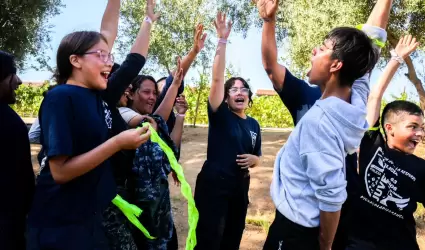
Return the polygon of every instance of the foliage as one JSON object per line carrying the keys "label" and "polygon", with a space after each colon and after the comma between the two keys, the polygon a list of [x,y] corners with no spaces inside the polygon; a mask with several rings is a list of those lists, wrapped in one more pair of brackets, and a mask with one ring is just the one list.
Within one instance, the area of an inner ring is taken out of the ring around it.
{"label": "foliage", "polygon": [[[214,6],[210,1],[194,0],[167,0],[160,3],[156,9],[161,15],[160,19],[155,24],[151,34],[151,39],[149,51],[149,61],[147,66],[148,70],[160,71],[164,73],[175,65],[175,58],[178,56],[183,56],[189,51],[193,44],[194,31],[197,23],[203,23],[206,27],[206,29],[211,28],[212,18],[215,15]],[[120,31],[121,35],[118,37],[126,37],[127,39],[118,41],[119,51],[123,54],[127,53],[131,44],[136,38],[141,22],[145,16],[145,10],[146,0],[123,0],[121,11],[121,16],[125,25]],[[204,48],[198,56],[194,64],[200,63],[205,66],[210,63],[211,52],[213,48],[212,42],[207,38]]]}
{"label": "foliage", "polygon": [[[277,18],[277,36],[279,41],[286,40],[289,44],[288,49],[289,55],[287,59],[291,62],[290,67],[291,71],[302,77],[310,65],[309,60],[312,48],[322,43],[325,36],[331,29],[340,26],[356,26],[354,25],[365,23],[377,0],[285,0],[280,2]],[[422,0],[393,0],[393,7],[391,12],[388,30],[396,39],[405,33],[409,33],[419,38],[422,45],[425,41],[424,32],[425,34],[425,2]],[[261,22],[256,8],[252,5],[250,0],[246,0],[238,1],[234,0],[232,1],[227,1],[224,5],[230,12],[236,28],[240,32],[245,33],[251,26],[261,27]],[[382,55],[388,57],[390,54],[384,51]]]}
{"label": "foliage", "polygon": [[15,55],[18,67],[22,69],[24,67],[25,59],[31,56],[35,57],[39,64],[45,65],[48,60],[42,52],[48,48],[51,38],[50,30],[52,26],[46,24],[50,18],[59,14],[62,6],[61,0],[36,0],[28,1],[2,0],[0,11],[0,25],[1,29],[0,44],[0,49]]}
{"label": "foliage", "polygon": [[43,92],[46,91],[50,83],[46,81],[41,87],[35,86],[31,84],[22,84],[16,91],[16,100],[17,98],[16,104],[12,105],[12,108],[20,115],[24,117],[37,117],[38,115],[39,108],[43,99]]}

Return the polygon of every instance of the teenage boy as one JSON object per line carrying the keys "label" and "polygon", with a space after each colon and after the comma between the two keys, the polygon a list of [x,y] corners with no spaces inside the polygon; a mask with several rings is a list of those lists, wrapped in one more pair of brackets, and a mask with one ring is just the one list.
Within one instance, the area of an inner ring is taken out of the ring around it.
{"label": "teenage boy", "polygon": [[[417,207],[417,202],[425,203],[425,160],[412,154],[417,146],[422,140],[424,135],[423,111],[416,104],[405,101],[395,101],[386,105],[382,113],[381,124],[379,120],[381,107],[382,96],[400,64],[415,50],[418,44],[413,36],[406,36],[401,38],[396,48],[391,52],[392,57],[378,82],[372,90],[369,97],[367,117],[368,123],[375,126],[366,133],[360,144],[359,165],[359,173],[362,181],[359,195],[352,199],[351,207],[352,211],[357,211],[353,215],[348,226],[349,236],[347,250],[373,250],[377,249],[394,250],[419,250],[416,238],[415,220],[413,214]],[[380,123],[384,133],[380,132]]]}
{"label": "teenage boy", "polygon": [[[345,184],[345,158],[346,152],[352,153],[359,144],[366,127],[365,121],[365,104],[368,91],[368,73],[377,61],[377,55],[370,46],[370,40],[360,31],[349,28],[336,28],[328,34],[323,45],[313,52],[312,69],[309,74],[310,82],[319,86],[311,86],[302,80],[295,78],[284,66],[277,64],[277,51],[275,39],[275,18],[278,1],[261,0],[257,2],[261,16],[264,20],[262,49],[264,66],[276,90],[291,113],[296,124],[318,99],[323,98],[314,105],[315,111],[311,112],[308,119],[303,119],[303,124],[298,124],[285,147],[278,155],[275,174],[272,186],[272,196],[277,208],[276,218],[270,229],[264,249],[275,249],[280,246],[284,249],[316,249],[330,249],[338,223],[341,206],[346,197]],[[391,4],[391,0],[379,0],[364,28],[371,38],[385,41],[387,35],[383,29],[387,24],[389,11]],[[353,86],[353,95],[351,89],[354,80],[360,78]],[[322,141],[317,140],[317,136],[323,137]],[[350,161],[356,161],[353,156]],[[314,155],[315,161],[311,160]]]}

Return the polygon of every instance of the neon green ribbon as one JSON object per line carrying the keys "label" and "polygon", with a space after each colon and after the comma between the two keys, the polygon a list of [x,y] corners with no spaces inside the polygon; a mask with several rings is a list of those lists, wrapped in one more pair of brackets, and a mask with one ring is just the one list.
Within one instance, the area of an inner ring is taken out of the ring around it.
{"label": "neon green ribbon", "polygon": [[142,126],[148,126],[151,132],[151,136],[150,138],[152,142],[156,142],[161,148],[168,158],[172,169],[173,169],[177,176],[177,177],[181,184],[181,192],[183,196],[187,199],[188,203],[188,222],[189,226],[188,235],[186,242],[186,250],[193,250],[197,243],[196,236],[196,229],[199,218],[199,213],[196,207],[194,199],[193,199],[191,187],[184,177],[183,169],[179,163],[178,163],[173,151],[160,137],[153,127],[149,123],[145,122]]}
{"label": "neon green ribbon", "polygon": [[139,217],[142,212],[143,212],[140,208],[135,205],[131,204],[126,201],[119,195],[117,195],[112,201],[112,203],[118,207],[133,225],[137,227],[148,239],[155,239],[155,237],[152,237],[147,230],[140,222],[137,217]]}
{"label": "neon green ribbon", "polygon": [[[381,48],[384,48],[385,46],[385,42],[381,41],[378,39],[372,39],[371,37],[372,42],[376,45]],[[356,28],[360,30],[362,30],[363,26],[363,24],[359,24],[361,25],[357,25]]]}
{"label": "neon green ribbon", "polygon": [[369,128],[369,131],[376,131],[380,129],[379,125],[378,127],[373,127]]}

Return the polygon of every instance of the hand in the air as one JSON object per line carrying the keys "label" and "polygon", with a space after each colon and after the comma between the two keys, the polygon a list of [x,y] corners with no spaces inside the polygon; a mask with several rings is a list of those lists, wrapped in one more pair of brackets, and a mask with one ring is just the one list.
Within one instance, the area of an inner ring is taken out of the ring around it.
{"label": "hand in the air", "polygon": [[252,2],[256,3],[260,16],[263,20],[270,20],[275,18],[276,14],[278,8],[279,0],[255,0]]}
{"label": "hand in the air", "polygon": [[223,12],[218,12],[216,18],[216,20],[214,20],[214,25],[216,29],[217,35],[220,38],[227,39],[229,36],[231,31],[232,25],[231,21],[228,21],[226,24],[226,14],[221,13]]}
{"label": "hand in the air", "polygon": [[183,69],[181,67],[181,60],[179,56],[177,59],[177,67],[174,74],[173,79],[173,80],[172,84],[177,86],[180,87],[183,79]]}
{"label": "hand in the air", "polygon": [[176,98],[175,108],[178,114],[184,115],[188,109],[188,104],[185,98],[185,95],[181,94],[180,96]]}
{"label": "hand in the air", "polygon": [[202,24],[198,24],[196,28],[194,39],[194,41],[193,50],[197,53],[198,53],[204,48],[205,42],[207,35],[208,34],[204,33],[204,27]]}
{"label": "hand in the air", "polygon": [[418,46],[419,46],[419,42],[417,42],[415,37],[412,37],[411,35],[408,35],[401,37],[395,49],[397,55],[405,59],[414,51],[415,51]]}
{"label": "hand in the air", "polygon": [[160,14],[159,13],[155,13],[154,11],[156,4],[155,0],[147,0],[146,10],[146,14],[154,23],[160,16]]}

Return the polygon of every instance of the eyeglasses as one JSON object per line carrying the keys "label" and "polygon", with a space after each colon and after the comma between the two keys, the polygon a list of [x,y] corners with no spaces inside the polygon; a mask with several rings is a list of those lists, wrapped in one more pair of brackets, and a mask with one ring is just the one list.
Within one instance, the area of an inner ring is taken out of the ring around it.
{"label": "eyeglasses", "polygon": [[233,87],[229,89],[229,94],[233,94],[232,95],[236,94],[240,91],[241,94],[248,95],[250,90],[247,88],[239,88]]}
{"label": "eyeglasses", "polygon": [[101,50],[97,50],[99,51],[93,51],[84,53],[83,55],[90,54],[98,54],[99,58],[105,63],[108,63],[106,62],[111,61],[111,63],[114,63],[114,57],[112,53],[108,53],[108,52]]}

